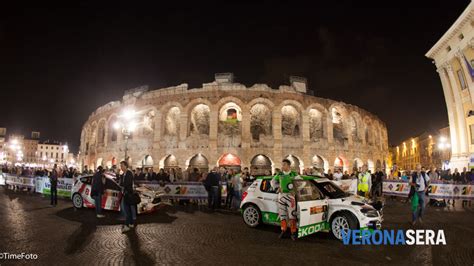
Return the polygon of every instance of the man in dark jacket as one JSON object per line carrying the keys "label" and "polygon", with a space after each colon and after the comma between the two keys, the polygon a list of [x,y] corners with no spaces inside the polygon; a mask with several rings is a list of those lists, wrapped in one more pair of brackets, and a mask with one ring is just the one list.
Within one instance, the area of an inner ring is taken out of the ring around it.
{"label": "man in dark jacket", "polygon": [[50,188],[51,196],[51,206],[55,207],[57,204],[57,191],[58,177],[57,166],[55,163],[54,166],[49,179],[50,179],[51,189]]}
{"label": "man in dark jacket", "polygon": [[105,181],[104,170],[102,166],[99,166],[96,173],[94,175],[92,179],[92,183],[91,194],[95,202],[96,217],[101,218],[105,217],[102,213],[102,198],[104,190]]}
{"label": "man in dark jacket", "polygon": [[123,173],[122,187],[123,193],[123,197],[122,197],[125,215],[126,215],[125,223],[122,229],[122,233],[128,232],[132,228],[134,227],[132,212],[132,204],[130,200],[133,194],[133,174],[128,167],[128,163],[125,161],[120,162],[120,167]]}
{"label": "man in dark jacket", "polygon": [[220,204],[219,200],[219,196],[220,178],[221,178],[217,167],[215,167],[207,176],[204,182],[204,184],[208,193],[208,207],[213,209],[218,208]]}

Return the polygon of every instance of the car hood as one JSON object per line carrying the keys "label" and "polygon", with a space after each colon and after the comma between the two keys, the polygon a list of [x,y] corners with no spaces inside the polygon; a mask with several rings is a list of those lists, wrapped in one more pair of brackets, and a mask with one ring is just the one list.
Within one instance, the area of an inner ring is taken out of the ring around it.
{"label": "car hood", "polygon": [[351,195],[346,197],[335,199],[328,199],[329,203],[336,205],[342,205],[351,206],[355,208],[374,208],[369,203],[367,199],[363,197],[355,195]]}
{"label": "car hood", "polygon": [[161,196],[165,194],[162,192],[156,191],[149,188],[145,186],[139,186],[138,188],[137,186],[135,190],[142,195],[148,196],[148,197],[152,198],[156,198]]}

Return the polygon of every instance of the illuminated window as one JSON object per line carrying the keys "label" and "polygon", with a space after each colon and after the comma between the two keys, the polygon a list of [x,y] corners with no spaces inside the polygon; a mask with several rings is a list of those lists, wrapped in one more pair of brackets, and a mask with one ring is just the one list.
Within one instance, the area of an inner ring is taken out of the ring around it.
{"label": "illuminated window", "polygon": [[464,75],[462,71],[463,70],[458,70],[457,72],[458,78],[460,82],[461,85],[461,89],[466,89],[467,87],[466,81],[465,80]]}

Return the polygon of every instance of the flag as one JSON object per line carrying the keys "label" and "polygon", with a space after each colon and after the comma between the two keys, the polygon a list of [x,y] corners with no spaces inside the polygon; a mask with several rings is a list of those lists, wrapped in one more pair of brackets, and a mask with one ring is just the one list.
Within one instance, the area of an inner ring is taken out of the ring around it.
{"label": "flag", "polygon": [[463,55],[466,64],[472,80],[474,81],[474,69],[472,67],[470,63],[467,59],[465,55]]}

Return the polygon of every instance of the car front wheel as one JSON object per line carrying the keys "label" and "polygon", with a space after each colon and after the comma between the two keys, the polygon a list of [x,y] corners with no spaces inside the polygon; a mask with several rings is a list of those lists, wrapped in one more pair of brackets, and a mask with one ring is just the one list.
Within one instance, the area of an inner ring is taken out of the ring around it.
{"label": "car front wheel", "polygon": [[340,240],[342,240],[342,232],[348,233],[348,230],[353,230],[357,229],[357,222],[351,213],[338,213],[331,221],[331,231],[334,236],[335,237]]}
{"label": "car front wheel", "polygon": [[254,204],[250,204],[246,206],[245,206],[243,210],[243,219],[246,224],[250,227],[257,227],[261,222],[261,215],[260,211],[257,206],[253,205]]}
{"label": "car front wheel", "polygon": [[72,202],[73,200],[73,206],[78,209],[83,207],[83,200],[81,195],[77,193],[76,192],[73,196]]}

